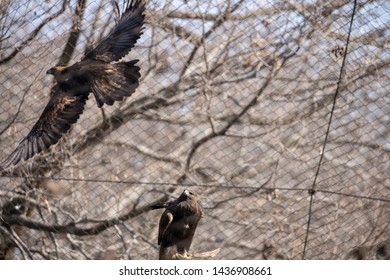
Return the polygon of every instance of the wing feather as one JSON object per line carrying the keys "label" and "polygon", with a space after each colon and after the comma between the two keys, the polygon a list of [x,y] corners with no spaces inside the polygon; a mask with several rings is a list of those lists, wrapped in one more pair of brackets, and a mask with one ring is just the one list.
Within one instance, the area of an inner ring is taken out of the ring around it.
{"label": "wing feather", "polygon": [[122,101],[126,97],[131,96],[139,85],[140,71],[139,67],[135,65],[139,60],[133,60],[126,62],[122,62],[111,64],[103,64],[90,70],[93,82],[92,83],[92,91],[96,99],[97,106],[102,108],[103,104],[112,105],[116,101]]}
{"label": "wing feather", "polygon": [[[80,67],[83,66],[83,71],[88,72],[91,70],[91,62],[98,60],[103,63],[117,61],[123,57],[132,49],[142,33],[144,18],[145,5],[142,0],[131,0],[114,29],[99,43],[97,47],[85,55],[83,59],[73,67],[68,67],[66,71],[61,72],[57,80],[57,84],[53,90],[49,102],[42,113],[40,117],[29,133],[20,143],[7,159],[0,164],[0,167],[5,168],[18,163],[22,160],[27,160],[57,143],[64,133],[70,130],[72,124],[76,123],[80,115],[83,111],[88,95],[91,90],[90,84],[89,75],[74,74],[80,72]],[[102,89],[91,88],[97,100],[98,107],[102,107],[104,103],[111,105],[116,101],[120,101],[133,93],[138,86],[140,74],[139,73],[139,67],[135,65],[136,61],[125,62],[116,67],[121,68],[118,76],[114,75],[115,79],[112,76],[102,77],[102,82],[96,82]],[[66,79],[68,74],[72,74],[70,78]]]}
{"label": "wing feather", "polygon": [[106,62],[117,61],[128,54],[142,34],[142,28],[144,21],[145,4],[140,0],[135,0],[130,3],[114,28],[95,48],[86,54],[83,60],[88,59],[100,60]]}
{"label": "wing feather", "polygon": [[56,88],[40,117],[29,133],[20,143],[7,159],[5,159],[1,165],[4,168],[17,164],[22,160],[27,160],[31,158],[35,155],[47,149],[52,145],[56,144],[62,136],[64,134],[69,130],[72,124],[76,123],[80,115],[83,111],[85,105],[88,98],[88,94],[82,93],[76,94],[72,94],[72,92],[64,92],[57,88]]}
{"label": "wing feather", "polygon": [[161,217],[159,225],[158,240],[158,245],[160,245],[163,239],[165,233],[172,222],[173,220],[173,216],[171,212],[167,209],[166,209]]}

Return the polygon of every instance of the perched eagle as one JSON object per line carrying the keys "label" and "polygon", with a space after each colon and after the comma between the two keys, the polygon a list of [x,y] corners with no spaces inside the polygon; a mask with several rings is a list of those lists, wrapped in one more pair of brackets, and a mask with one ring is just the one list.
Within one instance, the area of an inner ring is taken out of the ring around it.
{"label": "perched eagle", "polygon": [[72,124],[76,123],[82,112],[91,91],[95,97],[97,106],[101,108],[104,104],[111,105],[116,101],[120,101],[134,93],[139,84],[140,68],[135,65],[139,60],[117,62],[122,58],[132,49],[142,33],[145,5],[141,0],[131,0],[115,27],[95,48],[90,51],[78,62],[68,67],[57,66],[50,69],[46,72],[54,76],[56,83],[50,94],[50,99],[39,119],[30,132],[6,160],[0,165],[4,168],[17,164],[22,160],[27,160],[58,142],[61,137],[69,130]]}
{"label": "perched eagle", "polygon": [[165,260],[174,259],[175,254],[179,254],[185,256],[188,252],[198,223],[203,215],[203,209],[197,200],[197,196],[195,193],[185,190],[178,199],[165,205],[166,210],[162,214],[159,225],[158,238],[158,245],[160,245],[159,258],[161,260]]}

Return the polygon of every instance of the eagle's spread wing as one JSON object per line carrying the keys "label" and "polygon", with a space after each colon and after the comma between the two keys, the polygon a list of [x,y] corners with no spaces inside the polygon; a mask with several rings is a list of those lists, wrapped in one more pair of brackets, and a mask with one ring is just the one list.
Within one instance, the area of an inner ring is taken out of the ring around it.
{"label": "eagle's spread wing", "polygon": [[68,67],[59,66],[51,68],[48,73],[54,75],[57,83],[53,89],[50,100],[39,119],[30,132],[22,141],[16,149],[0,166],[4,169],[21,161],[29,159],[38,153],[57,143],[64,133],[66,133],[77,120],[82,112],[90,91],[95,95],[98,107],[102,107],[105,104],[111,105],[116,101],[121,101],[132,94],[139,85],[140,69],[136,64],[137,60],[126,62],[111,63],[122,58],[132,49],[142,33],[145,5],[141,0],[131,0],[114,29],[101,42],[97,47],[88,53],[80,62]]}
{"label": "eagle's spread wing", "polygon": [[140,0],[132,0],[121,17],[116,26],[95,48],[85,55],[84,60],[89,59],[100,60],[106,62],[116,61],[128,54],[142,34],[142,26],[144,21],[144,17],[143,13],[145,9],[145,4]]}
{"label": "eagle's spread wing", "polygon": [[[54,87],[49,102],[45,108],[39,119],[30,132],[20,143],[16,149],[12,153],[1,165],[4,168],[15,165],[22,160],[27,160],[42,151],[57,143],[62,136],[64,134],[69,130],[72,124],[76,123],[85,106],[88,95],[83,93],[77,94],[70,94],[70,92],[65,92],[58,87]],[[76,93],[72,89],[71,92]]]}

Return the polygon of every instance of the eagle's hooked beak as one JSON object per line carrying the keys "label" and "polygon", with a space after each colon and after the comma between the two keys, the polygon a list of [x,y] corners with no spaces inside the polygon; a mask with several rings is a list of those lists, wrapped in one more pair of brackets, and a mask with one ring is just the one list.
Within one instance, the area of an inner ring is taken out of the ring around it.
{"label": "eagle's hooked beak", "polygon": [[55,71],[55,69],[53,68],[49,68],[51,69],[47,70],[46,74],[49,74],[54,75]]}

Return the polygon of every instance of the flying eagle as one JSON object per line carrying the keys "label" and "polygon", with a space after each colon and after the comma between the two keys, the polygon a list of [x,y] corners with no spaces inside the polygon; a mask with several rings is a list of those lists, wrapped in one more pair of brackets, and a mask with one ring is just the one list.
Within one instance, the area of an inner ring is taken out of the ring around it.
{"label": "flying eagle", "polygon": [[95,48],[90,51],[78,62],[68,67],[58,66],[49,69],[47,73],[53,75],[56,83],[51,91],[49,101],[37,122],[29,133],[7,159],[0,165],[4,168],[17,164],[22,160],[27,160],[58,142],[62,135],[66,133],[77,120],[82,113],[90,92],[94,94],[98,108],[105,104],[111,105],[116,101],[120,101],[134,93],[139,84],[140,69],[136,64],[138,60],[117,62],[122,58],[132,49],[142,33],[145,5],[141,0],[132,0],[127,6],[125,11],[121,16],[115,27]]}
{"label": "flying eagle", "polygon": [[188,253],[198,223],[204,214],[203,209],[197,200],[197,195],[185,189],[178,199],[165,205],[166,210],[162,214],[159,224],[158,239],[158,245],[160,245],[159,256],[159,260],[166,260],[173,259],[177,253],[184,256]]}

